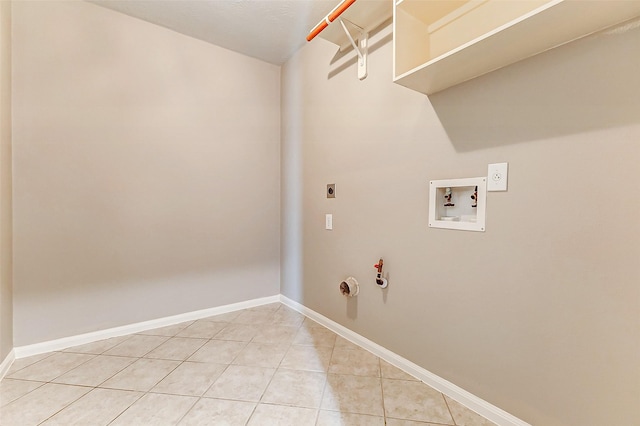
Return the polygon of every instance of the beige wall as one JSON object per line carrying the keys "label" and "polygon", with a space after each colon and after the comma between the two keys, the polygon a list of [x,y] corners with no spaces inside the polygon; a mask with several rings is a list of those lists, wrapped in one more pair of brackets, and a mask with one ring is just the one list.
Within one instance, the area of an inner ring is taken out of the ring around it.
{"label": "beige wall", "polygon": [[12,276],[12,211],[11,128],[11,2],[5,1],[0,1],[0,363],[9,354],[13,347]]}
{"label": "beige wall", "polygon": [[[630,31],[599,35],[563,47],[427,98],[391,82],[392,49],[389,36],[373,41],[368,79],[359,83],[353,64],[335,63],[336,46],[319,39],[307,45],[283,66],[282,219],[282,293],[393,351],[533,425],[568,425],[640,424],[640,268],[640,233],[638,185],[640,178],[640,27]],[[509,162],[509,192],[488,194],[486,233],[428,229],[428,180],[484,176],[489,162]],[[358,297],[347,301],[338,291],[338,283],[351,274],[361,282]],[[384,291],[375,287],[373,264],[383,256],[390,286]],[[336,199],[325,199],[325,184],[336,183]],[[324,214],[333,213],[334,231],[324,231]]]}
{"label": "beige wall", "polygon": [[276,294],[279,290],[279,140],[280,68],[85,2],[22,2],[14,4],[13,89],[14,148],[15,268],[14,298],[15,344],[19,346]]}

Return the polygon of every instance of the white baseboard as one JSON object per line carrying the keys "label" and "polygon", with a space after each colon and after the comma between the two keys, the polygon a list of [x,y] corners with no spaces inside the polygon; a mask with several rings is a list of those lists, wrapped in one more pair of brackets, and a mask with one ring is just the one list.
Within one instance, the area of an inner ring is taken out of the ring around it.
{"label": "white baseboard", "polygon": [[435,389],[460,403],[500,426],[531,426],[530,424],[491,404],[412,362],[371,341],[347,328],[308,308],[280,294],[280,301],[287,306],[303,314],[355,344],[362,347],[382,359],[420,380]]}
{"label": "white baseboard", "polygon": [[10,368],[12,364],[15,359],[15,349],[12,349],[2,362],[0,364],[0,380],[2,380],[5,376]]}
{"label": "white baseboard", "polygon": [[70,347],[94,342],[100,340],[131,334],[162,327],[178,324],[186,321],[190,321],[267,304],[280,302],[279,295],[275,295],[202,310],[156,319],[84,334],[62,338],[58,339],[14,348],[15,358],[22,358],[48,352],[63,350]]}

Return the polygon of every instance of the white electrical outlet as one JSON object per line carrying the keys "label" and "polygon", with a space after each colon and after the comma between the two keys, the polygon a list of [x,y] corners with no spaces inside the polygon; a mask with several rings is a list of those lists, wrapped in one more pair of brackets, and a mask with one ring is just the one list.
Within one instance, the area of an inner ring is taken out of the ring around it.
{"label": "white electrical outlet", "polygon": [[325,229],[327,230],[331,230],[333,229],[333,225],[332,214],[326,214],[325,219]]}
{"label": "white electrical outlet", "polygon": [[488,165],[487,186],[487,191],[507,191],[508,165],[508,163],[497,163]]}

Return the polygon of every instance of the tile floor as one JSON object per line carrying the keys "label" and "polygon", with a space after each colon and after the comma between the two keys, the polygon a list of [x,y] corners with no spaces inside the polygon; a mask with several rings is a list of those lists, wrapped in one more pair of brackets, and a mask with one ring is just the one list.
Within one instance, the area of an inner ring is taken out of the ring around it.
{"label": "tile floor", "polygon": [[47,354],[16,360],[5,378],[0,383],[0,424],[10,426],[51,425],[278,425],[424,426],[429,425],[486,426],[492,423],[377,357],[281,304],[272,304],[93,343]]}

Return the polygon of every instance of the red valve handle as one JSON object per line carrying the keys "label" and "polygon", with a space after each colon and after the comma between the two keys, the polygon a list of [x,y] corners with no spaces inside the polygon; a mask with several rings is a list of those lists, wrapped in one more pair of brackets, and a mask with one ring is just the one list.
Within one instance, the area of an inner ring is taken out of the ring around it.
{"label": "red valve handle", "polygon": [[375,264],[374,267],[374,268],[378,269],[379,268],[379,264]]}

